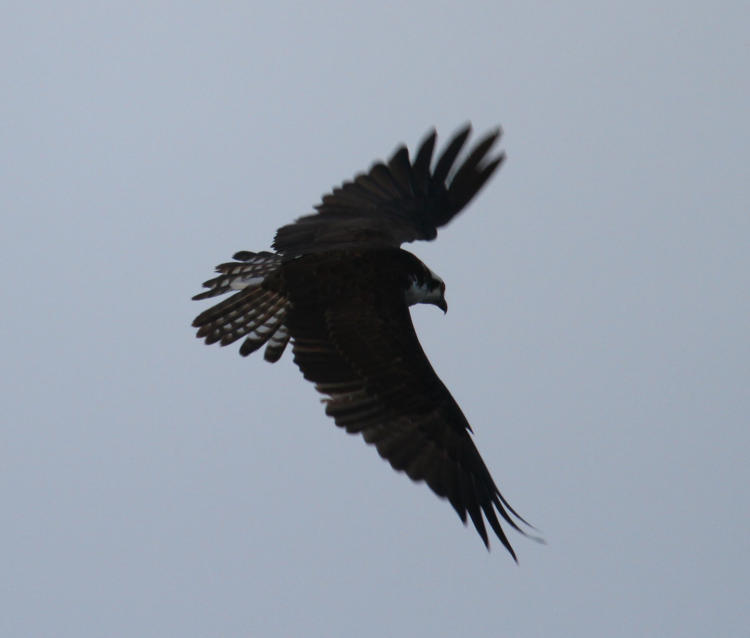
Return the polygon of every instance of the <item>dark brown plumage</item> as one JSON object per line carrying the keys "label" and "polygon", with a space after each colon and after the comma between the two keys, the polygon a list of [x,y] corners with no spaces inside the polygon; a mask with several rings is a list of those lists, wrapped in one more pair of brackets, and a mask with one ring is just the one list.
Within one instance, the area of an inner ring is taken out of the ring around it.
{"label": "dark brown plumage", "polygon": [[393,467],[416,481],[425,481],[437,495],[448,499],[464,523],[469,516],[485,544],[490,546],[484,518],[515,560],[515,554],[497,516],[521,533],[520,522],[526,523],[502,497],[469,434],[471,428],[461,410],[432,368],[418,341],[407,307],[415,302],[430,303],[446,309],[443,282],[412,254],[399,248],[404,241],[436,238],[438,228],[446,224],[470,202],[503,160],[504,155],[488,156],[500,132],[491,132],[476,145],[456,170],[452,168],[471,131],[467,125],[454,136],[431,170],[436,133],[428,134],[412,163],[405,146],[398,149],[387,164],[380,163],[323,197],[315,213],[277,230],[273,252],[238,252],[234,261],[217,266],[218,276],[204,283],[208,290],[194,297],[199,300],[237,289],[235,294],[197,316],[193,324],[206,342],[226,345],[244,337],[240,352],[245,356],[266,344],[265,359],[277,361],[291,338],[295,363],[326,399],[326,413],[349,433],[361,433]]}

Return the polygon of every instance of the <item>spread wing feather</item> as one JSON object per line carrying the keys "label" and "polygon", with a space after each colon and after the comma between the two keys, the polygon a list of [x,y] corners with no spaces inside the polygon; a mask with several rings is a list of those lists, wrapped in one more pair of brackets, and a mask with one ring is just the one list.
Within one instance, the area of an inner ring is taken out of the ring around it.
{"label": "spread wing feather", "polygon": [[294,358],[306,379],[315,383],[317,390],[326,396],[326,413],[348,432],[361,434],[396,470],[403,471],[414,481],[425,481],[436,494],[448,499],[462,520],[466,523],[468,514],[485,544],[489,544],[484,518],[514,559],[515,554],[499,522],[498,514],[512,527],[520,531],[519,522],[525,522],[502,497],[469,434],[470,427],[460,408],[435,373],[419,343],[405,302],[392,290],[370,290],[359,298],[339,297],[326,305],[319,302],[294,304],[290,309],[287,321],[292,334]]}
{"label": "spread wing feather", "polygon": [[359,248],[398,247],[405,242],[435,239],[438,228],[446,224],[470,202],[504,159],[504,155],[490,156],[491,149],[500,136],[499,128],[482,138],[458,167],[454,165],[472,130],[468,124],[456,133],[437,160],[434,170],[430,171],[436,138],[434,130],[422,141],[413,164],[405,147],[399,147],[387,164],[380,162],[373,165],[369,172],[361,174],[323,197],[316,214],[301,217],[294,223],[281,227],[276,234],[273,247],[278,253],[289,256],[318,252]]}

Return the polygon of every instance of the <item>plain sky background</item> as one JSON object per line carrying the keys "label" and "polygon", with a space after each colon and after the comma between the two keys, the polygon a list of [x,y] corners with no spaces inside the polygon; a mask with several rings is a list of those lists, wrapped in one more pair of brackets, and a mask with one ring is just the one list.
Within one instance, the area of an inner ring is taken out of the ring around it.
{"label": "plain sky background", "polygon": [[[750,125],[750,10],[745,2],[430,2],[179,3],[5,2],[0,27],[0,181],[2,285],[2,425],[0,439],[0,633],[4,637],[466,636],[479,637],[747,636],[750,626],[750,435]],[[467,119],[478,134],[501,123],[508,160],[469,209],[432,242],[409,246],[447,282],[448,314],[423,306],[412,312],[423,346],[475,429],[477,445],[506,497],[549,541],[543,546],[511,533],[519,565],[495,542],[490,554],[443,500],[391,470],[370,447],[336,429],[286,353],[277,365],[196,341],[190,322],[206,305],[189,300],[216,265],[240,249],[267,250],[277,227],[307,212],[325,191],[436,126],[442,142]]]}

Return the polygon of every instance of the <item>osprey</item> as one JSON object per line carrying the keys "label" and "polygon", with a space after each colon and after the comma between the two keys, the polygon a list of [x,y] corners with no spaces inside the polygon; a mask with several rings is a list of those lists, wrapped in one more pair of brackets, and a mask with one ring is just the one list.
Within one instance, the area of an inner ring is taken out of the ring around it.
{"label": "osprey", "polygon": [[204,299],[234,291],[233,295],[198,315],[192,324],[206,344],[228,345],[243,338],[239,354],[246,356],[265,345],[264,359],[277,362],[291,339],[295,364],[325,397],[326,414],[349,433],[360,433],[395,470],[404,471],[413,481],[425,481],[437,495],[448,499],[465,524],[468,514],[486,546],[490,546],[483,516],[515,560],[515,553],[497,517],[526,536],[519,523],[529,524],[502,497],[468,432],[472,431],[461,409],[435,373],[419,343],[408,308],[415,303],[430,303],[447,312],[444,282],[415,256],[399,247],[404,242],[435,239],[438,228],[446,224],[471,201],[503,161],[505,154],[490,155],[493,146],[500,136],[499,128],[482,138],[455,169],[454,165],[471,132],[468,124],[454,135],[432,168],[436,131],[429,132],[412,161],[405,146],[398,148],[387,164],[381,162],[323,197],[317,211],[277,230],[272,252],[237,252],[234,261],[217,265],[218,276],[202,284],[208,289],[192,299]]}

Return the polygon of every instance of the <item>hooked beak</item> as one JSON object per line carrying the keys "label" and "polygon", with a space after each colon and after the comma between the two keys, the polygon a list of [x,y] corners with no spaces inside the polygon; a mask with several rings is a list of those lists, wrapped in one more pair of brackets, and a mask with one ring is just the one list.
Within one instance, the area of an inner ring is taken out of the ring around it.
{"label": "hooked beak", "polygon": [[438,307],[445,313],[443,314],[447,313],[447,309],[448,309],[447,303],[444,297],[438,301],[434,304]]}

